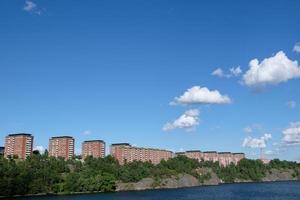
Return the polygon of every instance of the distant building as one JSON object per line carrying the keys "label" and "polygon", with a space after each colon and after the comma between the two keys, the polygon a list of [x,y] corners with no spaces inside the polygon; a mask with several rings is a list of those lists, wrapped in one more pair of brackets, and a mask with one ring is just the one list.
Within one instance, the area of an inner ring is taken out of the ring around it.
{"label": "distant building", "polygon": [[204,152],[203,153],[203,159],[204,161],[208,161],[217,162],[219,160],[218,153],[215,151],[206,151]]}
{"label": "distant building", "polygon": [[0,156],[4,156],[4,153],[5,147],[0,146]]}
{"label": "distant building", "polygon": [[131,162],[135,160],[138,161],[142,161],[144,162],[149,161],[153,163],[154,164],[159,164],[161,160],[167,160],[173,157],[174,153],[170,151],[159,149],[148,148],[134,147],[127,143],[119,143],[117,144],[112,144],[110,147],[110,152],[113,157],[118,160],[120,164],[123,164],[127,162]]}
{"label": "distant building", "polygon": [[95,158],[104,158],[105,156],[105,142],[102,140],[91,140],[87,141],[84,141],[82,144],[82,157],[84,160],[87,156],[91,156]]}
{"label": "distant building", "polygon": [[238,164],[239,161],[246,158],[244,153],[233,153],[233,158],[234,162],[233,160],[234,164]]}
{"label": "distant building", "polygon": [[66,160],[71,159],[74,155],[74,138],[70,136],[59,136],[57,137],[53,137],[49,139],[49,156],[56,157],[56,158],[61,157],[65,159]]}
{"label": "distant building", "polygon": [[5,144],[4,156],[7,157],[12,157],[16,156],[20,159],[26,159],[26,157],[31,155],[32,154],[33,142],[33,137],[31,134],[25,133],[19,133],[15,134],[9,134],[7,137],[6,135]]}
{"label": "distant building", "polygon": [[203,158],[204,160],[203,155],[203,153],[199,150],[190,150],[192,151],[187,151],[183,153],[185,154],[181,154],[187,156],[189,158],[198,160],[200,162]]}
{"label": "distant building", "polygon": [[269,159],[263,158],[258,159],[260,160],[265,164],[269,164],[271,160]]}
{"label": "distant building", "polygon": [[241,159],[245,158],[245,154],[243,153],[238,153],[222,152],[210,151],[202,152],[198,150],[193,150],[195,151],[189,151],[176,153],[176,155],[184,155],[188,157],[189,158],[198,160],[199,162],[203,160],[204,161],[209,161],[216,162],[218,161],[221,166],[227,166],[231,163],[235,164],[236,165]]}
{"label": "distant building", "polygon": [[221,166],[227,166],[231,164],[232,163],[234,164],[233,154],[230,152],[219,152],[218,155],[218,160]]}

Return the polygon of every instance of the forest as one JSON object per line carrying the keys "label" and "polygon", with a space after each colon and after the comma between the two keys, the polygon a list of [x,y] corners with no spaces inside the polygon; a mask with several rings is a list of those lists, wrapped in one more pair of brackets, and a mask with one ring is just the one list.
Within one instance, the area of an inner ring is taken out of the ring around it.
{"label": "forest", "polygon": [[192,175],[202,182],[210,178],[210,173],[200,174],[197,169],[206,168],[211,169],[224,183],[231,183],[237,180],[243,180],[260,181],[265,175],[268,170],[275,169],[293,169],[295,173],[292,175],[300,180],[300,164],[295,162],[285,161],[281,161],[277,159],[273,160],[268,164],[264,164],[259,160],[242,159],[237,165],[232,164],[226,167],[221,167],[218,162],[202,162],[182,156],[178,156],[168,160],[163,160],[157,165],[147,162],[135,161],[121,165],[111,156],[96,159],[91,157],[86,158],[83,163],[78,157],[65,161],[63,158],[57,158],[49,157],[47,152],[41,154],[35,151],[32,156],[23,161],[16,158],[8,158],[0,157],[0,196],[8,196],[32,194],[63,194],[76,193],[99,192],[110,192],[115,191],[118,182],[136,182],[144,178],[152,177],[157,182],[163,178],[174,177],[184,173]]}

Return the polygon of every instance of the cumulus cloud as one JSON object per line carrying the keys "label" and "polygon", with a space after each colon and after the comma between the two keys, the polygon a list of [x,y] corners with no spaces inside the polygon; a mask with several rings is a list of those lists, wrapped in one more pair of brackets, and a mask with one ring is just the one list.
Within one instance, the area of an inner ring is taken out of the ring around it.
{"label": "cumulus cloud", "polygon": [[300,43],[296,43],[294,46],[293,51],[299,53],[300,53]]}
{"label": "cumulus cloud", "polygon": [[194,128],[199,125],[199,114],[200,114],[198,109],[190,109],[192,110],[188,110],[177,119],[173,122],[171,123],[167,123],[163,126],[163,130],[165,131],[169,131],[175,129],[183,129],[190,130]]}
{"label": "cumulus cloud", "polygon": [[291,122],[288,127],[284,130],[283,131],[283,136],[282,140],[283,144],[287,145],[288,146],[296,145],[300,145],[300,122]]}
{"label": "cumulus cloud", "polygon": [[206,87],[194,86],[186,91],[183,95],[179,97],[175,97],[175,100],[170,104],[227,104],[231,103],[231,99],[226,95],[222,95],[218,90],[211,90],[211,91],[207,88]]}
{"label": "cumulus cloud", "polygon": [[262,137],[258,138],[253,138],[249,136],[245,138],[242,145],[243,147],[254,148],[265,148],[266,146],[266,142],[270,140],[272,137],[272,135],[270,134],[264,134]]}
{"label": "cumulus cloud", "polygon": [[261,62],[257,59],[251,60],[249,64],[249,69],[243,76],[242,83],[250,87],[263,87],[269,85],[275,85],[280,83],[285,82],[291,79],[300,78],[300,68],[297,61],[293,61],[288,58],[283,51],[279,51],[277,54],[270,58],[266,58]]}
{"label": "cumulus cloud", "polygon": [[211,74],[212,75],[220,77],[224,77],[225,76],[223,70],[220,68],[218,68],[214,70]]}
{"label": "cumulus cloud", "polygon": [[221,78],[225,77],[226,78],[230,78],[234,76],[236,77],[240,75],[242,72],[241,68],[239,66],[235,68],[230,68],[228,73],[224,73],[224,71],[220,68],[215,69],[211,74],[211,75],[220,77]]}
{"label": "cumulus cloud", "polygon": [[230,73],[234,76],[239,76],[242,72],[241,68],[240,67],[239,65],[238,67],[234,68],[230,68]]}
{"label": "cumulus cloud", "polygon": [[288,101],[287,103],[286,101],[286,106],[291,109],[296,108],[296,102],[294,101]]}
{"label": "cumulus cloud", "polygon": [[45,149],[43,146],[39,145],[37,146],[36,146],[32,149],[35,150],[33,151],[38,150],[41,154],[44,153]]}
{"label": "cumulus cloud", "polygon": [[37,7],[36,4],[31,1],[25,1],[25,6],[23,8],[24,10],[29,12],[33,10]]}
{"label": "cumulus cloud", "polygon": [[24,4],[23,10],[24,10],[28,12],[40,15],[41,13],[41,11],[33,1],[31,1],[27,0],[26,2],[25,0],[25,6]]}

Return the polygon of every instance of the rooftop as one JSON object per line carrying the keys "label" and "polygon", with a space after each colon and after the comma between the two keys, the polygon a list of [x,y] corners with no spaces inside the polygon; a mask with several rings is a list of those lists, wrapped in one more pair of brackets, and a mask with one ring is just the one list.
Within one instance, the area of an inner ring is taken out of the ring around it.
{"label": "rooftop", "polygon": [[111,146],[132,146],[128,143],[113,143],[115,144],[111,144]]}
{"label": "rooftop", "polygon": [[57,139],[62,138],[66,138],[75,139],[71,136],[53,136],[55,137],[51,137],[51,139]]}
{"label": "rooftop", "polygon": [[131,148],[138,149],[143,150],[141,149],[150,150],[163,151],[168,152],[172,152],[173,154],[173,152],[168,150],[155,148],[150,148],[140,147],[132,146],[128,143],[113,143],[115,144],[111,144],[111,146],[127,146]]}
{"label": "rooftop", "polygon": [[106,143],[102,140],[86,140],[88,141],[83,141],[83,143],[95,142]]}
{"label": "rooftop", "polygon": [[31,134],[27,133],[17,133],[13,134],[9,134],[8,136],[33,136]]}
{"label": "rooftop", "polygon": [[217,154],[231,154],[231,152],[220,152]]}
{"label": "rooftop", "polygon": [[190,150],[185,152],[189,153],[201,153],[201,151],[199,150]]}
{"label": "rooftop", "polygon": [[202,152],[205,153],[218,153],[215,151],[204,151],[206,152]]}

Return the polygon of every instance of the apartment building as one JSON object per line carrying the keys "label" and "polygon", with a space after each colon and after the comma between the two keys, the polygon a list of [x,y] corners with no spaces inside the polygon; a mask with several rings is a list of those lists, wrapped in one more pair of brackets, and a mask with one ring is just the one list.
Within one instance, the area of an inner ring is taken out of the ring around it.
{"label": "apartment building", "polygon": [[190,150],[192,151],[187,151],[182,154],[186,156],[189,158],[195,159],[199,161],[200,162],[202,158],[203,160],[203,153],[201,151],[197,150]]}
{"label": "apartment building", "polygon": [[158,164],[162,160],[167,160],[173,157],[174,156],[173,152],[165,150],[160,149],[148,148],[134,147],[132,146],[128,143],[119,143],[115,144],[110,145],[110,154],[118,160],[120,164],[123,164],[127,162],[131,162],[135,160],[138,161],[142,161],[144,162],[149,161],[153,163],[154,164]]}
{"label": "apartment building", "polygon": [[218,160],[218,153],[215,151],[206,151],[204,152],[203,153],[203,159],[204,161],[208,161],[217,162]]}
{"label": "apartment building", "polygon": [[189,158],[198,160],[199,162],[203,160],[204,161],[209,161],[216,162],[218,161],[221,166],[227,166],[231,163],[235,164],[236,165],[241,159],[245,158],[245,154],[243,153],[239,153],[223,152],[209,151],[203,152],[196,150],[194,151],[189,151],[176,153],[176,155],[184,155],[188,157]]}
{"label": "apartment building", "polygon": [[219,152],[218,155],[218,160],[221,166],[227,166],[231,164],[232,163],[234,164],[233,154],[230,152]]}
{"label": "apartment building", "polygon": [[243,153],[233,153],[233,162],[235,165],[238,164],[239,161],[245,158],[245,154]]}
{"label": "apartment building", "polygon": [[6,136],[5,143],[4,156],[7,157],[11,157],[16,156],[20,159],[26,159],[26,157],[31,155],[32,154],[33,142],[33,137],[31,134],[25,133],[19,133],[15,134],[8,134],[10,135]]}
{"label": "apartment building", "polygon": [[[174,157],[174,152],[161,149],[136,147],[132,146],[128,143],[118,143],[110,145],[110,154],[118,160],[121,165],[127,162],[131,162],[135,160],[144,162],[149,161],[157,165],[162,160],[167,160]],[[6,136],[5,143],[5,147],[0,148],[0,153],[6,157],[11,157],[16,156],[20,159],[26,159],[26,157],[32,154],[33,140],[33,135],[26,133],[18,133]],[[201,152],[200,150],[191,150],[189,151],[176,153],[176,155],[184,155],[188,157],[200,161],[206,161],[219,162],[221,166],[227,166],[231,163],[236,164],[241,160],[245,158],[245,154],[243,153],[220,152],[210,151]],[[56,158],[61,157],[66,160],[71,158],[74,156],[75,142],[73,137],[69,136],[59,136],[49,138],[49,156],[56,157]],[[82,142],[82,157],[84,160],[87,156],[91,156],[95,158],[101,158],[105,157],[105,142],[102,140],[90,140]],[[263,160],[264,164],[268,162],[268,160]]]}
{"label": "apartment building", "polygon": [[95,158],[104,158],[105,156],[105,142],[102,140],[91,140],[87,141],[84,141],[82,144],[82,157],[84,160],[87,156],[91,156]]}
{"label": "apartment building", "polygon": [[70,136],[60,136],[56,137],[51,137],[49,140],[49,156],[56,157],[56,158],[61,157],[67,160],[73,157],[74,155],[74,138]]}

